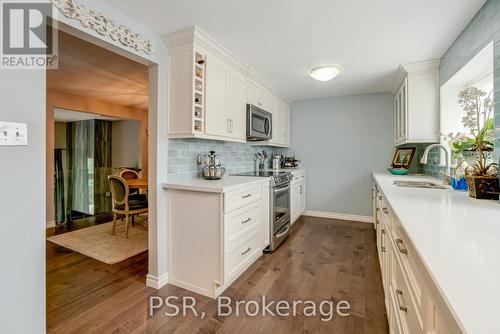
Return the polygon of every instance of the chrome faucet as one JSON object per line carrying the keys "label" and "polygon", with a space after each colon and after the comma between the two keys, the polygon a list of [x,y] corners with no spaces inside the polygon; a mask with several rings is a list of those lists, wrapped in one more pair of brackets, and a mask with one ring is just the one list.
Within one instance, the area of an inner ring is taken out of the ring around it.
{"label": "chrome faucet", "polygon": [[451,183],[451,176],[450,159],[448,150],[443,145],[439,144],[430,144],[425,150],[419,163],[426,164],[428,163],[428,155],[431,149],[436,148],[440,148],[444,151],[445,155],[445,168],[446,166],[445,172],[439,172],[444,175],[444,184],[446,185],[450,185]]}

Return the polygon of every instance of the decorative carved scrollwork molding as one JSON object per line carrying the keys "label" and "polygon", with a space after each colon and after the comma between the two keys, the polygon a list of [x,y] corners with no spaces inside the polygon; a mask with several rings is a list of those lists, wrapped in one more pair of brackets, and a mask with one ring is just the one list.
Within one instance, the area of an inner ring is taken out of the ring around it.
{"label": "decorative carved scrollwork molding", "polygon": [[52,0],[53,5],[58,9],[60,13],[66,17],[77,20],[86,28],[89,28],[95,31],[100,35],[109,37],[114,41],[118,41],[123,45],[145,53],[149,55],[153,52],[153,46],[151,41],[143,38],[141,35],[135,32],[131,31],[129,27],[122,25],[103,14],[94,10],[87,8],[87,6],[78,4],[71,0]]}

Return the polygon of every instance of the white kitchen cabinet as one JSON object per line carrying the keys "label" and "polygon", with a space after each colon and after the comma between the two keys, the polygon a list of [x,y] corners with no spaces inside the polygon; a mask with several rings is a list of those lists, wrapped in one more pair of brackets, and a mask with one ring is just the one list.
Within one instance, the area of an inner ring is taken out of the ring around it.
{"label": "white kitchen cabinet", "polygon": [[293,225],[298,218],[303,214],[305,210],[306,196],[306,181],[307,179],[306,174],[306,170],[302,169],[297,170],[293,170],[292,172],[293,178],[291,183],[290,202],[290,206],[291,224]]}
{"label": "white kitchen cabinet", "polygon": [[228,116],[227,118],[228,102],[229,96],[228,96],[231,72],[231,68],[213,54],[208,53],[205,55],[206,61],[205,65],[206,70],[205,119],[205,133],[209,135],[222,136],[228,136],[230,132],[230,124]]}
{"label": "white kitchen cabinet", "polygon": [[272,114],[272,137],[269,141],[270,144],[282,144],[282,116],[281,114],[282,110],[280,104],[280,102],[278,98],[270,94],[268,101],[269,101],[269,107],[268,111]]}
{"label": "white kitchen cabinet", "polygon": [[428,271],[398,218],[393,212],[379,185],[374,181],[373,187],[374,191],[374,221],[376,225],[376,242],[385,297],[385,304],[388,317],[389,333],[399,334],[440,333],[463,333],[461,327],[454,317],[445,300],[442,296],[431,275]]}
{"label": "white kitchen cabinet", "polygon": [[[196,26],[169,34],[165,38],[169,50],[168,59],[168,138],[194,138],[209,139],[236,142],[246,142],[246,104],[251,103],[264,110],[269,111],[269,90],[274,90],[267,83],[260,80],[261,75],[250,67],[234,57],[222,46]],[[281,133],[277,142],[280,146],[287,142],[282,134],[286,133],[285,138],[289,138],[289,130],[283,130],[282,117],[275,116],[281,120],[276,123],[277,133]],[[281,106],[274,103],[273,107],[278,114]]]}
{"label": "white kitchen cabinet", "polygon": [[169,212],[169,226],[170,264],[169,283],[212,298],[216,298],[250,266],[257,259],[262,255],[263,250],[269,243],[269,180],[257,180],[256,181],[238,186],[226,192],[216,192],[208,190],[191,190],[183,188],[167,188],[167,205]]}
{"label": "white kitchen cabinet", "polygon": [[247,103],[250,104],[254,105],[266,111],[269,111],[269,93],[263,88],[252,82],[248,81],[247,82]]}
{"label": "white kitchen cabinet", "polygon": [[395,82],[393,87],[394,99],[394,137],[395,145],[400,145],[408,143],[423,143],[438,142],[439,122],[439,60],[426,61],[401,65]]}
{"label": "white kitchen cabinet", "polygon": [[290,138],[291,137],[290,126],[291,119],[290,118],[290,109],[289,105],[285,102],[281,100],[280,106],[281,104],[282,111],[283,127],[282,131],[283,145],[286,146],[290,146],[291,143]]}

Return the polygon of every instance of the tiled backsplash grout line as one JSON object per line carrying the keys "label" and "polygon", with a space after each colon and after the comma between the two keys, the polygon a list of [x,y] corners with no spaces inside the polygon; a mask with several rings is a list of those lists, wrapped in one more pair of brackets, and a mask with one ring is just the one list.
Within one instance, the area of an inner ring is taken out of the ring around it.
{"label": "tiled backsplash grout line", "polygon": [[221,155],[221,163],[226,169],[226,174],[236,173],[250,171],[255,169],[254,154],[265,150],[268,154],[268,158],[266,159],[267,167],[271,167],[272,156],[278,149],[271,147],[265,147],[253,146],[249,143],[233,143],[210,140],[196,139],[169,139],[168,164],[168,176],[184,176],[195,177],[199,175],[199,168],[197,164],[197,158],[198,154],[205,154],[212,150],[215,151]]}

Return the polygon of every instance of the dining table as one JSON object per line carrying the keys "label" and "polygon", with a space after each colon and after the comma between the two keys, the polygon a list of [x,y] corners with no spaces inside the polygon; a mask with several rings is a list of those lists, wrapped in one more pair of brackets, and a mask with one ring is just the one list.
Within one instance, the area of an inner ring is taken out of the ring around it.
{"label": "dining table", "polygon": [[139,178],[137,179],[130,179],[126,180],[127,184],[130,189],[140,189],[147,190],[148,188],[148,181],[147,179],[143,179]]}

